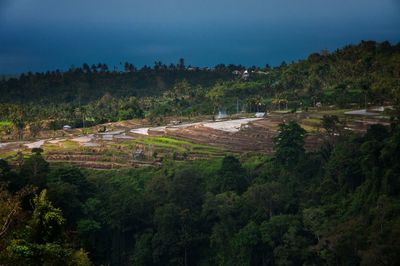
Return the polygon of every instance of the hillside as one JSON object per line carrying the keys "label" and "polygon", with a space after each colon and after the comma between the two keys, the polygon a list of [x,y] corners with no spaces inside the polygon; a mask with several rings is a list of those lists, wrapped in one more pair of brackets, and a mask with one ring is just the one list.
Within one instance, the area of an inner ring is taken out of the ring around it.
{"label": "hillside", "polygon": [[[55,70],[44,73],[22,73],[19,78],[10,77],[1,81],[0,86],[0,103],[35,102],[60,103],[66,102],[71,103],[76,102],[87,103],[100,98],[107,93],[117,97],[135,96],[139,98],[146,96],[160,96],[166,91],[171,90],[175,84],[186,79],[192,87],[200,86],[205,89],[211,87],[217,82],[234,80],[233,71],[245,69],[240,65],[218,65],[211,69],[186,66],[183,61],[178,64],[168,66],[157,61],[153,67],[144,66],[139,70],[131,64],[125,63],[125,71],[111,71],[107,65],[101,63],[90,66],[85,64],[81,67],[73,67],[65,72]],[[377,43],[373,41],[364,41],[357,45],[350,45],[329,53],[328,51],[310,54],[308,58],[288,65],[284,63],[280,66],[274,68],[268,67],[251,67],[251,81],[259,81],[258,90],[266,89],[280,91],[290,94],[298,93],[298,97],[307,94],[321,93],[321,91],[335,91],[341,88],[350,93],[359,90],[365,90],[372,94],[383,94],[388,97],[392,90],[398,86],[400,58],[400,44],[392,45],[388,42]]]}

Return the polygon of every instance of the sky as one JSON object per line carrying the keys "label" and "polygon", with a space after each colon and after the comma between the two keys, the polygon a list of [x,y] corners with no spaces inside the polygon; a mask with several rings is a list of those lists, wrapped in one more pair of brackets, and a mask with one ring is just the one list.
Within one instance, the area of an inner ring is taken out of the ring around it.
{"label": "sky", "polygon": [[153,65],[156,60],[167,64],[178,62],[179,58],[184,58],[187,65],[204,66],[212,66],[218,63],[252,65],[278,65],[283,61],[290,62],[307,57],[308,54],[326,49],[331,51],[349,44],[357,44],[362,40],[389,41],[393,44],[400,42],[400,0],[191,0],[0,0],[0,74],[14,74],[30,71],[65,70],[72,66],[80,66],[84,63],[107,63],[111,70],[114,66],[122,69],[120,62],[130,62],[137,66]]}

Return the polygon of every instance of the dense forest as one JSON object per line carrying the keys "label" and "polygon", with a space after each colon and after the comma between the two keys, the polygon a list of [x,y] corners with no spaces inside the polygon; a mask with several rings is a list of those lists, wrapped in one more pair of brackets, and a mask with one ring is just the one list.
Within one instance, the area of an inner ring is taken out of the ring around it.
{"label": "dense forest", "polygon": [[350,45],[332,52],[324,51],[312,54],[306,59],[290,64],[283,63],[276,67],[248,67],[249,77],[243,78],[244,66],[219,64],[213,68],[202,68],[185,65],[184,59],[168,66],[157,61],[153,67],[145,66],[139,69],[130,63],[125,63],[122,71],[110,70],[108,66],[101,63],[90,66],[86,63],[81,67],[71,67],[68,71],[62,72],[58,70],[44,73],[25,73],[16,78],[3,79],[0,83],[0,124],[0,131],[20,130],[27,127],[35,129],[59,129],[64,124],[79,127],[127,119],[147,117],[151,122],[156,122],[163,116],[181,116],[211,115],[220,110],[226,110],[229,114],[239,111],[250,112],[271,110],[284,108],[295,109],[305,109],[318,103],[340,107],[363,107],[367,105],[387,103],[398,105],[400,97],[400,44],[393,45],[387,42],[364,41],[357,45]]}
{"label": "dense forest", "polygon": [[400,148],[400,128],[393,124],[390,128],[373,124],[364,136],[341,130],[339,134],[328,134],[324,145],[316,152],[304,152],[304,131],[295,121],[280,125],[280,132],[274,141],[276,152],[274,156],[255,154],[244,154],[240,157],[228,155],[221,159],[191,162],[165,161],[162,167],[105,171],[85,170],[66,165],[50,165],[42,158],[41,149],[34,149],[30,156],[19,158],[17,165],[10,165],[4,160],[0,160],[0,260],[2,265],[160,265],[398,265],[400,261],[400,163],[398,159]]}

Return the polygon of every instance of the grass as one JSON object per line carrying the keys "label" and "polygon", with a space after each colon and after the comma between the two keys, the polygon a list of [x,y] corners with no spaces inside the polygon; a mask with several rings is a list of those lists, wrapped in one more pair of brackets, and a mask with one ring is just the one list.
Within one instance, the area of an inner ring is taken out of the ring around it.
{"label": "grass", "polygon": [[271,157],[264,155],[266,154],[252,154],[242,159],[242,164],[243,168],[247,169],[252,171],[256,169],[260,166],[266,163],[270,158]]}
{"label": "grass", "polygon": [[306,118],[301,120],[303,123],[310,124],[319,124],[321,121],[321,119],[317,117],[308,117],[310,118]]}
{"label": "grass", "polygon": [[[186,140],[164,137],[148,136],[132,140],[128,140],[121,142],[106,142],[94,155],[102,161],[109,161],[111,157],[118,162],[124,162],[131,157],[136,145],[141,143],[145,148],[145,156],[149,158],[153,156],[153,153],[168,157],[176,155],[190,155],[196,157],[196,155],[207,158],[212,157],[221,157],[226,153],[226,149],[200,144],[196,144]],[[55,144],[47,143],[42,146],[44,150],[44,154],[55,152],[61,152],[84,153],[93,154],[93,148],[80,146],[77,142],[70,140],[66,140]],[[17,154],[14,153],[7,154],[3,157]]]}
{"label": "grass", "polygon": [[12,157],[16,155],[17,153],[17,151],[4,151],[4,153],[0,153],[0,159],[9,159],[7,158]]}
{"label": "grass", "polygon": [[56,144],[47,143],[42,146],[42,148],[44,151],[44,153],[60,151],[72,151],[83,150],[84,148],[85,147],[81,147],[77,142],[69,140],[64,140],[66,141],[62,141]]}
{"label": "grass", "polygon": [[307,125],[308,124],[299,123],[301,127],[305,130],[310,133],[313,133],[318,132],[318,127]]}
{"label": "grass", "polygon": [[61,150],[63,148],[56,144],[51,144],[47,143],[47,144],[42,145],[42,149],[43,149],[45,153],[48,152]]}
{"label": "grass", "polygon": [[154,151],[163,153],[164,152],[192,153],[202,154],[206,155],[215,156],[220,154],[226,152],[226,150],[222,148],[201,144],[196,144],[186,140],[177,139],[173,138],[165,137],[154,137],[150,136],[148,137],[140,138],[135,140],[131,140],[120,144],[122,146],[124,146],[132,150],[134,149],[136,144],[143,144],[147,149],[151,147]]}
{"label": "grass", "polygon": [[68,149],[72,150],[75,149],[79,149],[81,147],[77,142],[69,140],[65,140],[67,141],[60,142],[60,143],[63,148],[64,149]]}
{"label": "grass", "polygon": [[0,127],[12,127],[14,124],[12,122],[8,121],[0,121]]}
{"label": "grass", "polygon": [[[0,159],[5,159],[9,162],[13,162],[17,159],[16,154],[17,156],[18,151],[12,150],[7,150],[9,151],[4,151],[4,152],[0,154]],[[31,154],[31,150],[27,149],[29,150],[26,150],[20,151],[24,158],[25,158],[29,157],[32,153]]]}

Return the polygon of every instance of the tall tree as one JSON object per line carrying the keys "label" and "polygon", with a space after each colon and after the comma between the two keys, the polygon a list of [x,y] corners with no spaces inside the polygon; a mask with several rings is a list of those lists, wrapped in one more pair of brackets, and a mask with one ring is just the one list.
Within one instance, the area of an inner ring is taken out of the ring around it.
{"label": "tall tree", "polygon": [[305,145],[304,139],[306,132],[300,125],[293,121],[291,121],[287,124],[279,124],[279,133],[274,139],[274,147],[276,152],[275,154],[277,161],[287,166],[294,165],[305,155],[304,143]]}

